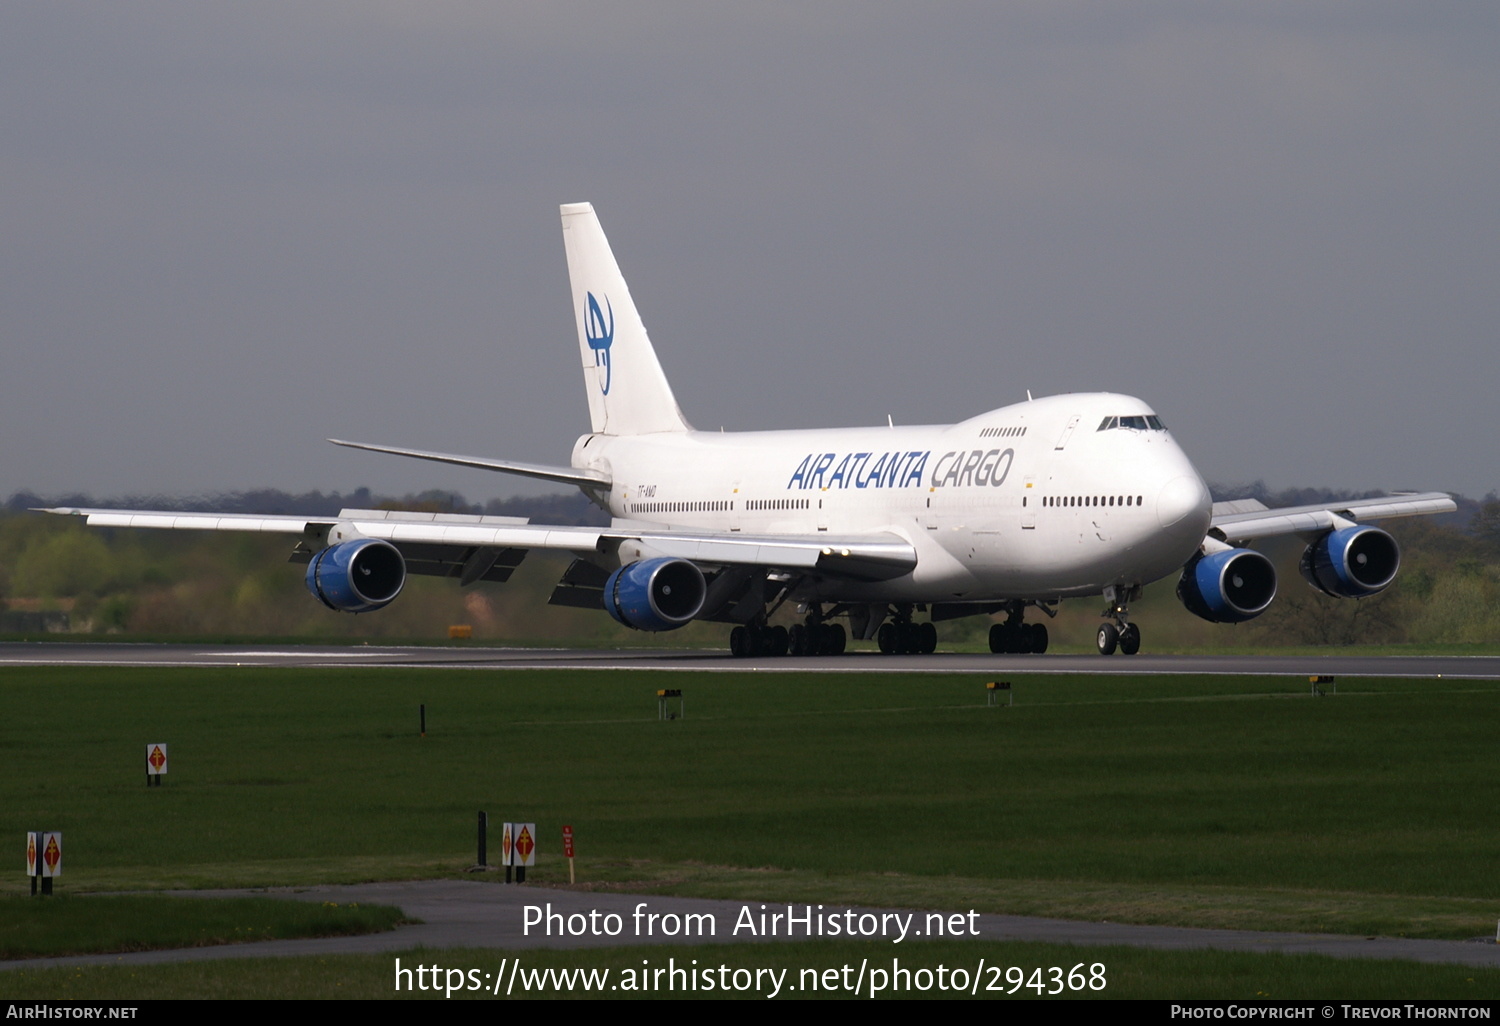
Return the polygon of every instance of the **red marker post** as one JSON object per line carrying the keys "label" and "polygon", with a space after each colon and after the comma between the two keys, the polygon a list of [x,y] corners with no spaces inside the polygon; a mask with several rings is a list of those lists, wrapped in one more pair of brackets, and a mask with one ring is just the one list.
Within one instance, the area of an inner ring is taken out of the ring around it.
{"label": "red marker post", "polygon": [[31,895],[36,896],[38,892],[38,884],[41,874],[41,865],[39,843],[40,834],[36,832],[27,832],[26,872],[30,880]]}
{"label": "red marker post", "polygon": [[569,825],[563,825],[563,853],[568,861],[570,886],[575,883],[574,861],[573,828]]}
{"label": "red marker post", "polygon": [[513,870],[513,859],[514,837],[513,830],[514,824],[506,821],[502,826],[502,863],[505,868],[505,881],[508,885],[512,882]]}

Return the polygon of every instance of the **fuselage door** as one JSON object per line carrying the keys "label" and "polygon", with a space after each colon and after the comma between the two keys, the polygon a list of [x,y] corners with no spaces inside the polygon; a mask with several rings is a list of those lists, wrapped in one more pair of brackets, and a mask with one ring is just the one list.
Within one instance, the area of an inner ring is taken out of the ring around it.
{"label": "fuselage door", "polygon": [[1080,415],[1074,415],[1069,420],[1061,436],[1055,446],[1053,451],[1060,451],[1064,449],[1068,443],[1080,419]]}

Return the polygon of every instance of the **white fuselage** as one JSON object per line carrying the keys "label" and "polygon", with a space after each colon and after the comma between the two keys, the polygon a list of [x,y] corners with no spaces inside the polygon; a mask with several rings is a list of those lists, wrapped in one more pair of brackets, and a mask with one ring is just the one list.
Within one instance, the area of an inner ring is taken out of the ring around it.
{"label": "white fuselage", "polygon": [[614,482],[607,504],[614,517],[649,525],[761,535],[827,533],[830,538],[887,533],[909,541],[919,553],[914,572],[881,583],[824,583],[817,597],[845,601],[971,602],[1075,597],[1151,582],[1178,570],[1197,551],[1211,522],[1211,498],[1197,471],[1143,401],[1120,394],[1094,393],[1046,397],[985,413],[953,425],[729,433],[689,432],[583,436],[574,449],[574,466],[606,472]]}

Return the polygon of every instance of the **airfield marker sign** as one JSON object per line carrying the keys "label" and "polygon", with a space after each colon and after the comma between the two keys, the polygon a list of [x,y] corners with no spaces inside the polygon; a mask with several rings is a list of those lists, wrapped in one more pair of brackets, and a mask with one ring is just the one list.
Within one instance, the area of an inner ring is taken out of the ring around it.
{"label": "airfield marker sign", "polygon": [[161,778],[166,774],[168,767],[167,745],[163,743],[146,745],[146,765],[147,786],[160,786],[162,782]]}
{"label": "airfield marker sign", "polygon": [[42,848],[43,878],[58,877],[62,874],[62,835],[57,832],[48,832],[43,835]]}
{"label": "airfield marker sign", "polygon": [[563,853],[568,862],[570,886],[575,883],[574,861],[573,828],[569,825],[564,825],[562,829],[563,845]]}
{"label": "airfield marker sign", "polygon": [[62,874],[62,835],[58,832],[41,832],[38,837],[38,843],[40,847],[40,858],[41,894],[47,895],[52,893],[52,880]]}
{"label": "airfield marker sign", "polygon": [[516,883],[523,883],[525,879],[525,869],[535,865],[535,837],[536,825],[532,823],[517,823],[513,850],[514,856],[514,864],[517,868]]}
{"label": "airfield marker sign", "polygon": [[[685,706],[681,689],[658,689],[656,693],[658,698],[658,704],[659,720],[665,721],[685,718]],[[675,715],[669,711],[669,701],[675,697],[678,701],[678,709]]]}

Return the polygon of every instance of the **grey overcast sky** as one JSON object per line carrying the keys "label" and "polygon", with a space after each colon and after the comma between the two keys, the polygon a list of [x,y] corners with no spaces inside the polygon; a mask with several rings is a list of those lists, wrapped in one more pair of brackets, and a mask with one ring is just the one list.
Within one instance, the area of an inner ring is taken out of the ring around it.
{"label": "grey overcast sky", "polygon": [[1495,448],[1500,347],[1500,4],[1475,2],[807,3],[95,2],[0,4],[0,491],[191,494],[256,487],[460,491],[477,500],[525,489],[512,478],[333,448],[327,436],[562,464],[587,424],[557,205],[594,202],[687,416],[701,429],[949,422],[1044,392],[1116,390],[1147,399],[1211,481],[1486,492],[1500,487]]}

